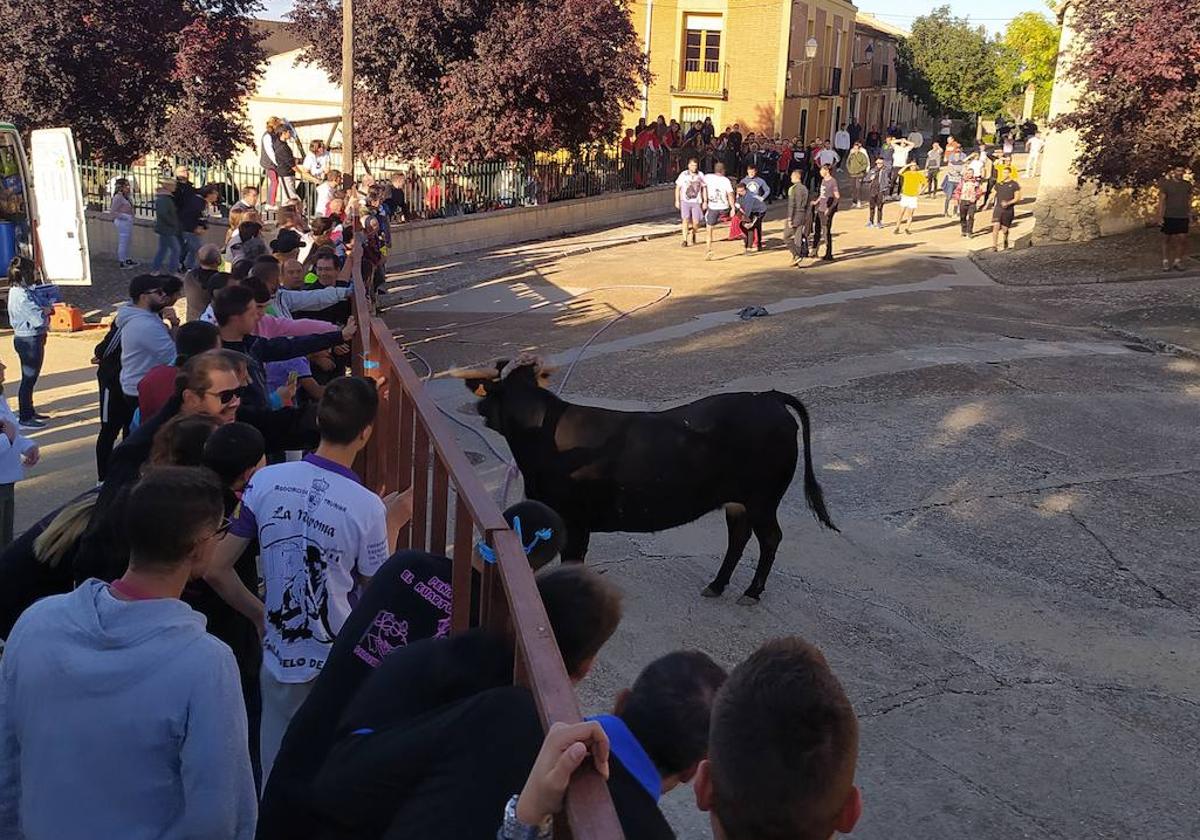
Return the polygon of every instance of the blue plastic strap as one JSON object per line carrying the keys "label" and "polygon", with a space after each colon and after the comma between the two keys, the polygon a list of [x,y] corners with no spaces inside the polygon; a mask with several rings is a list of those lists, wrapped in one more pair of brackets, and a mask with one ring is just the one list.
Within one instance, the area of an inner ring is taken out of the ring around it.
{"label": "blue plastic strap", "polygon": [[[528,556],[539,542],[548,541],[553,537],[553,531],[549,528],[544,528],[534,532],[532,541],[526,545],[523,540],[520,516],[514,516],[512,527],[522,544],[525,554]],[[496,563],[497,559],[494,549],[481,540],[476,543],[476,549],[484,561],[490,564]]]}

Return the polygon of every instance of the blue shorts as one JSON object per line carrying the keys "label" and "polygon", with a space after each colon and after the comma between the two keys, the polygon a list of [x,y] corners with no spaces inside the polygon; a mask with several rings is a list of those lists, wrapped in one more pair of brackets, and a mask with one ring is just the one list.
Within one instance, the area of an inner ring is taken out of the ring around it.
{"label": "blue shorts", "polygon": [[697,226],[703,221],[703,212],[700,202],[695,202],[681,201],[680,206],[681,221],[686,222],[691,221]]}

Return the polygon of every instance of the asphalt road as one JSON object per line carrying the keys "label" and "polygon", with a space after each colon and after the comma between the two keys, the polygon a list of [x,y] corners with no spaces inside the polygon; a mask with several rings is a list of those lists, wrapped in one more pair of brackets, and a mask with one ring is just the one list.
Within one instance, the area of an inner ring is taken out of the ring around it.
{"label": "asphalt road", "polygon": [[[822,530],[806,510],[797,481],[781,507],[784,541],[760,606],[733,603],[753,575],[753,542],[724,599],[701,599],[700,591],[717,569],[726,534],[720,513],[665,533],[595,535],[588,560],[625,589],[626,619],[580,691],[588,710],[600,711],[653,657],[677,648],[698,648],[731,666],[769,637],[797,633],[821,647],[848,690],[862,723],[859,777],[867,806],[855,838],[1190,838],[1199,837],[1200,658],[1196,550],[1200,519],[1200,360],[1150,352],[1093,325],[1139,307],[1195,302],[1194,280],[1017,289],[995,285],[964,257],[966,242],[923,205],[914,237],[862,230],[864,210],[840,213],[842,262],[791,270],[781,250],[744,258],[735,243],[724,243],[714,263],[672,237],[514,267],[486,284],[387,313],[406,341],[436,371],[530,348],[569,365],[589,336],[620,312],[657,294],[631,285],[670,285],[671,298],[622,322],[598,338],[572,373],[565,397],[622,408],[660,408],[719,391],[777,388],[799,395],[813,415],[816,468],[841,535]],[[707,822],[685,787],[663,801],[682,838],[708,837]],[[441,378],[430,385],[440,405],[482,430],[462,383]],[[459,430],[489,484],[498,489],[504,469],[477,437]],[[754,303],[773,314],[742,323],[732,313]],[[569,301],[574,292],[613,284],[623,288]],[[535,312],[479,324],[543,301]],[[778,241],[779,222],[771,223],[767,244]]]}

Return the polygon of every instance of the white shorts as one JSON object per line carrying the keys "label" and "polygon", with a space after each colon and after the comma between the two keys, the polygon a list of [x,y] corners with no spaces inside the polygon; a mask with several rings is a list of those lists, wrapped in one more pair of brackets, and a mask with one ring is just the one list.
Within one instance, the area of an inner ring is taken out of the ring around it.
{"label": "white shorts", "polygon": [[904,209],[916,209],[918,206],[918,198],[915,196],[900,195],[899,206]]}

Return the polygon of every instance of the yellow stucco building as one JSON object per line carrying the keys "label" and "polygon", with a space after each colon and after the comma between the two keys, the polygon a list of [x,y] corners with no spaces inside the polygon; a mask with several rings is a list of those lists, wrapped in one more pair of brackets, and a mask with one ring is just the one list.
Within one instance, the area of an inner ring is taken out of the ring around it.
{"label": "yellow stucco building", "polygon": [[659,115],[685,123],[711,117],[718,132],[737,122],[743,131],[831,139],[835,127],[849,121],[849,98],[856,8],[851,2],[835,0],[631,0],[630,13],[649,58],[653,79],[627,121],[631,126],[641,115],[652,121]]}

